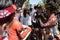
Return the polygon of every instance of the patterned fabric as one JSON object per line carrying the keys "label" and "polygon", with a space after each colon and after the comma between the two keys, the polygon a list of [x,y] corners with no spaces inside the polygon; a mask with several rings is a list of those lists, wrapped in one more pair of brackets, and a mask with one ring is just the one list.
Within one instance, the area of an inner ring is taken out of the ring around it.
{"label": "patterned fabric", "polygon": [[3,18],[10,15],[11,13],[7,10],[0,10],[0,18]]}
{"label": "patterned fabric", "polygon": [[40,23],[42,27],[43,26],[49,26],[49,25],[54,23],[56,19],[56,17],[53,13],[45,24],[42,22]]}
{"label": "patterned fabric", "polygon": [[53,35],[58,34],[59,34],[58,27],[58,22],[57,17],[53,14],[52,14],[49,19],[47,23],[43,24],[41,21],[41,25],[47,27],[45,26],[53,25],[54,23],[55,26],[51,28],[50,27],[50,31]]}
{"label": "patterned fabric", "polygon": [[46,22],[44,26],[47,26],[51,24],[57,24],[55,23],[56,19],[56,16],[53,14],[52,14],[49,19],[47,23]]}
{"label": "patterned fabric", "polygon": [[11,6],[6,8],[3,10],[7,10],[11,13],[13,13],[17,10],[12,7],[14,6]]}

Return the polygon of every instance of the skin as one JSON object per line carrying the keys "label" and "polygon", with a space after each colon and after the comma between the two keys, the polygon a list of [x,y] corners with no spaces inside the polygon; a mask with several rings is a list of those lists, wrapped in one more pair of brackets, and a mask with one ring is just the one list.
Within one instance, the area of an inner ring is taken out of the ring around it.
{"label": "skin", "polygon": [[16,5],[12,5],[15,10],[17,9]]}

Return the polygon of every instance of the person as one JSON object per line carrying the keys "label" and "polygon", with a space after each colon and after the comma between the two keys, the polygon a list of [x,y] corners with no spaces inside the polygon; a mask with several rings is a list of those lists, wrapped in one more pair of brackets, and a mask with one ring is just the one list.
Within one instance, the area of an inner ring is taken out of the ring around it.
{"label": "person", "polygon": [[[28,26],[32,28],[31,15],[30,17],[29,9],[25,8],[23,11],[23,16],[21,20],[21,21],[23,24],[24,25]],[[31,37],[30,39],[31,35],[31,33],[27,40],[31,40]],[[32,31],[31,30],[31,32],[32,32]]]}
{"label": "person", "polygon": [[29,9],[25,8],[23,12],[22,23],[25,25],[31,26],[32,25],[31,21],[31,17],[29,11]]}
{"label": "person", "polygon": [[[16,10],[14,9],[15,7],[12,7],[16,5],[12,5],[12,3],[13,1],[8,0],[7,2],[6,0],[2,0],[0,1],[0,28],[2,28],[3,29],[2,26],[4,23],[8,22],[9,17],[7,20],[5,18],[7,18],[7,17],[5,17],[5,16],[8,16],[10,13],[9,12],[13,13]],[[9,6],[9,8],[12,8],[12,10],[10,10],[7,8]],[[7,11],[7,9],[9,10],[9,12]],[[3,35],[0,36],[4,37]],[[9,14],[6,14],[8,12]],[[4,17],[3,14],[5,15]],[[10,5],[12,5],[11,7]],[[10,3],[8,4],[8,3]],[[6,9],[5,8],[6,7]],[[6,1],[6,2],[5,1]],[[2,33],[3,34],[3,33]]]}
{"label": "person", "polygon": [[[54,39],[54,35],[59,34],[59,32],[57,28],[58,27],[57,24],[58,26],[57,18],[54,13],[54,10],[56,10],[56,7],[50,3],[49,3],[45,5],[46,11],[48,14],[48,21],[45,23],[41,22],[43,21],[41,19],[40,22],[41,26],[46,28],[46,31],[49,36],[49,37],[53,37]],[[49,39],[49,38],[48,37],[48,39]]]}
{"label": "person", "polygon": [[22,21],[23,25],[28,25],[28,22],[27,11],[29,9],[25,8],[23,12],[23,14]]}
{"label": "person", "polygon": [[33,22],[34,18],[34,13],[37,12],[37,6],[34,6],[34,10],[33,8],[32,11],[31,10],[30,14]]}
{"label": "person", "polygon": [[26,14],[28,18],[28,26],[32,28],[32,25],[30,13],[29,12]]}
{"label": "person", "polygon": [[20,22],[22,11],[22,9],[21,8],[17,8],[16,12],[14,13],[16,13],[15,16],[16,17],[17,17]]}
{"label": "person", "polygon": [[36,11],[37,13],[37,6],[34,6],[34,9],[30,8],[30,13],[32,24],[32,33],[33,37],[32,35],[32,40],[36,39],[36,36],[34,39],[34,23],[32,22],[36,22],[34,20],[34,15]]}
{"label": "person", "polygon": [[34,8],[31,8],[29,9],[30,13],[31,15],[31,13],[33,9]]}
{"label": "person", "polygon": [[56,0],[47,0],[46,3],[52,2],[56,3]]}
{"label": "person", "polygon": [[[13,0],[7,0],[9,1],[5,0],[0,0],[0,25],[2,28],[3,32],[4,31],[3,35],[4,33],[8,35],[4,35],[2,36],[7,37],[7,40],[20,40],[24,38],[25,38],[25,37],[28,33],[29,32],[31,31],[31,28],[27,26],[24,28],[23,23],[22,25],[20,21],[19,23],[19,20],[15,17],[13,16],[15,16],[16,6],[13,2]],[[12,3],[12,4],[11,5],[11,3]],[[18,25],[17,26],[17,24],[18,24]],[[23,30],[24,30],[24,31],[23,32]]]}
{"label": "person", "polygon": [[42,36],[41,27],[39,22],[39,18],[41,18],[42,11],[42,7],[41,6],[37,6],[37,12],[34,13],[34,19],[32,23],[34,28],[33,31],[34,29],[34,34],[36,35],[36,39],[38,40],[42,40]]}

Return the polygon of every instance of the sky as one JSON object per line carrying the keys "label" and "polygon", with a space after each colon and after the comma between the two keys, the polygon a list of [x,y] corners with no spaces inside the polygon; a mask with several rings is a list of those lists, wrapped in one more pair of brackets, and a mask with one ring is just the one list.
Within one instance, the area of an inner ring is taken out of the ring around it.
{"label": "sky", "polygon": [[42,0],[29,0],[30,4],[34,5],[32,4],[38,4],[40,1],[42,4]]}

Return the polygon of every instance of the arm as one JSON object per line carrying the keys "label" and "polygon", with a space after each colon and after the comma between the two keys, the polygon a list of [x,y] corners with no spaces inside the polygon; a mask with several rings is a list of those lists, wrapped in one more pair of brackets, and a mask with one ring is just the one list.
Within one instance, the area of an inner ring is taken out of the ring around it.
{"label": "arm", "polygon": [[[16,28],[18,33],[19,33],[19,35],[21,39],[25,38],[26,35],[30,32],[31,32],[31,28],[29,27],[23,27],[23,25],[19,22],[15,24],[18,24]],[[23,28],[23,29],[22,30],[22,28]]]}
{"label": "arm", "polygon": [[45,26],[43,27],[50,26],[54,26],[55,25],[54,22],[56,17],[52,17],[47,21],[49,22],[43,23],[40,19],[40,21],[41,26]]}
{"label": "arm", "polygon": [[28,33],[31,32],[31,28],[29,27],[27,27],[24,31],[20,33],[20,36],[22,39],[25,38]]}
{"label": "arm", "polygon": [[41,26],[45,26],[44,27],[48,26],[52,26],[56,25],[52,22],[54,21],[49,20],[51,21],[46,22],[48,23],[42,23],[44,22],[40,21]]}

